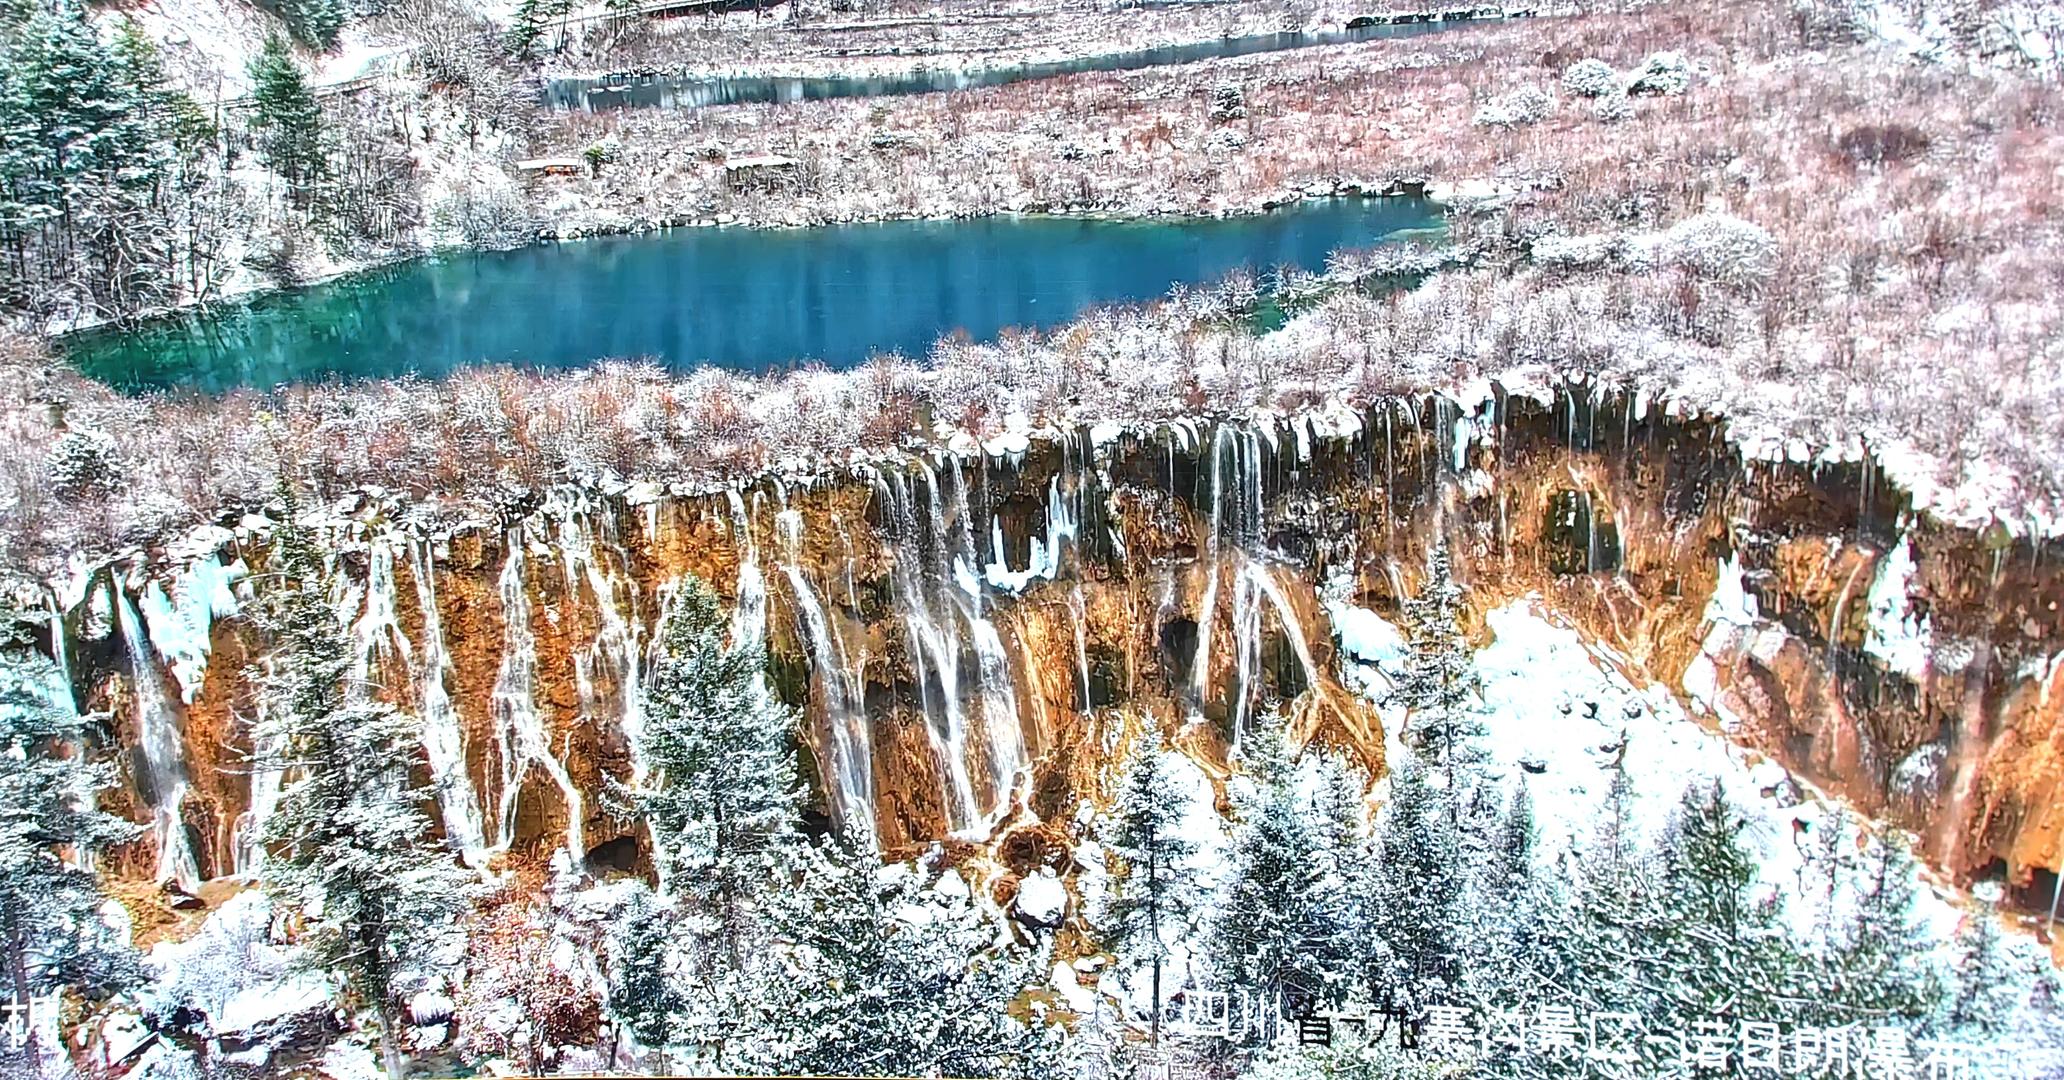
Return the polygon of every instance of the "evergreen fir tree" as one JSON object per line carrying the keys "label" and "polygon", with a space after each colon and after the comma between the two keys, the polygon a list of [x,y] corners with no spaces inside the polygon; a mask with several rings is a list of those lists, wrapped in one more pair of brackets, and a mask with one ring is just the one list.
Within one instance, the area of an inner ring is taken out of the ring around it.
{"label": "evergreen fir tree", "polygon": [[1280,1015],[1289,1004],[1336,1001],[1346,984],[1348,962],[1329,947],[1338,938],[1325,901],[1326,877],[1319,832],[1311,818],[1310,807],[1299,791],[1281,720],[1271,718],[1242,748],[1242,759],[1254,788],[1252,795],[1243,800],[1234,853],[1234,877],[1212,931],[1221,982],[1251,991]]}
{"label": "evergreen fir tree", "polygon": [[1163,1004],[1163,965],[1167,958],[1167,935],[1184,930],[1196,905],[1195,874],[1189,864],[1196,849],[1182,834],[1182,803],[1169,782],[1167,752],[1158,731],[1148,731],[1136,743],[1122,780],[1106,847],[1118,859],[1112,869],[1107,904],[1102,916],[1107,946],[1126,963],[1151,965],[1153,1038],[1159,1042]]}
{"label": "evergreen fir tree", "polygon": [[573,8],[572,0],[518,0],[510,26],[503,38],[504,49],[511,55],[520,58],[529,58],[536,54],[547,31],[554,23],[567,17]]}
{"label": "evergreen fir tree", "polygon": [[1380,817],[1374,930],[1384,946],[1389,969],[1371,974],[1398,999],[1424,1004],[1445,997],[1456,973],[1457,944],[1454,938],[1459,918],[1465,871],[1448,805],[1450,794],[1429,785],[1422,763],[1408,758],[1393,766],[1389,798]]}
{"label": "evergreen fir tree", "polygon": [[321,185],[330,175],[325,149],[322,111],[299,64],[294,59],[285,40],[275,35],[268,38],[259,56],[251,61],[250,72],[253,83],[251,126],[258,137],[258,151],[265,164],[286,181],[293,205],[306,209],[314,204]]}
{"label": "evergreen fir tree", "polygon": [[1412,651],[1394,680],[1392,699],[1411,711],[1401,739],[1427,759],[1440,764],[1447,774],[1451,820],[1458,816],[1460,791],[1455,782],[1456,761],[1474,758],[1467,741],[1485,730],[1472,713],[1481,694],[1481,679],[1459,624],[1462,589],[1454,579],[1446,540],[1437,541],[1429,560],[1428,574],[1419,594],[1402,602]]}
{"label": "evergreen fir tree", "polygon": [[1011,1002],[1042,972],[1044,954],[998,944],[1000,927],[971,902],[966,892],[938,889],[924,866],[883,866],[864,824],[856,821],[837,841],[809,849],[798,884],[777,896],[772,913],[773,946],[760,957],[774,972],[759,980],[765,996],[738,1009],[738,1058],[756,1075],[987,1076],[1041,1078],[1053,1075],[1058,1051],[1054,1034],[1028,1026],[1011,1016]]}
{"label": "evergreen fir tree", "polygon": [[254,732],[254,745],[269,748],[259,765],[283,771],[279,805],[264,824],[266,885],[284,901],[299,906],[307,920],[299,944],[308,967],[340,976],[354,1001],[378,1014],[384,1063],[391,1077],[404,1072],[395,1007],[399,978],[455,942],[457,919],[467,910],[478,881],[429,838],[431,823],[423,808],[430,794],[409,779],[418,751],[412,723],[390,706],[347,693],[351,651],[327,598],[327,579],[312,537],[298,521],[299,500],[283,481],[284,517],[276,532],[275,581],[258,614],[274,645],[255,677],[266,705]]}
{"label": "evergreen fir tree", "polygon": [[294,41],[318,50],[329,50],[337,44],[339,34],[348,17],[345,0],[262,0],[263,4],[278,14]]}
{"label": "evergreen fir tree", "polygon": [[[79,715],[55,662],[38,647],[31,613],[0,603],[0,963],[0,984],[7,987],[6,1000],[23,1023],[34,1019],[30,1003],[49,994],[66,991],[85,1001],[99,1001],[142,979],[134,954],[102,921],[98,909],[107,901],[86,862],[112,846],[136,838],[140,828],[92,807],[96,795],[117,783],[112,766],[89,758],[96,720]],[[0,1048],[0,1065],[16,1054],[21,1076],[40,1075],[42,1051],[34,1024],[18,1046]]]}
{"label": "evergreen fir tree", "polygon": [[657,661],[643,688],[635,753],[644,773],[620,788],[620,795],[647,823],[662,887],[688,899],[689,928],[733,970],[738,969],[754,903],[778,883],[794,844],[801,799],[793,748],[797,713],[773,699],[765,686],[763,653],[757,643],[730,643],[729,622],[710,586],[691,576],[680,585],[675,608],[662,630]]}
{"label": "evergreen fir tree", "polygon": [[1729,1024],[1784,1014],[1786,1002],[1802,999],[1812,983],[1809,966],[1780,923],[1781,908],[1775,896],[1765,896],[1757,882],[1755,861],[1742,840],[1748,820],[1727,798],[1718,781],[1695,783],[1686,791],[1670,834],[1663,841],[1653,907],[1632,938],[1637,994],[1646,1000],[1640,1011],[1653,1029],[1685,1031],[1696,1023],[1718,1021]]}
{"label": "evergreen fir tree", "polygon": [[1974,890],[1975,905],[1960,924],[1952,948],[1951,984],[1941,1003],[1941,1025],[1954,1034],[1983,1043],[2009,1030],[2026,992],[2024,979],[2000,930],[1997,906],[1998,885],[1987,883]]}
{"label": "evergreen fir tree", "polygon": [[606,1008],[612,1020],[658,1057],[658,1072],[666,1074],[668,1048],[677,1042],[682,1030],[682,1017],[689,1007],[673,922],[675,913],[641,884],[631,889],[609,935]]}
{"label": "evergreen fir tree", "polygon": [[1888,833],[1872,840],[1855,875],[1853,908],[1846,926],[1842,928],[1829,969],[1836,981],[1828,997],[1858,1014],[1918,1021],[1932,1013],[1942,993],[1929,957],[1931,942],[1915,911],[1916,894],[1914,861],[1902,839]]}

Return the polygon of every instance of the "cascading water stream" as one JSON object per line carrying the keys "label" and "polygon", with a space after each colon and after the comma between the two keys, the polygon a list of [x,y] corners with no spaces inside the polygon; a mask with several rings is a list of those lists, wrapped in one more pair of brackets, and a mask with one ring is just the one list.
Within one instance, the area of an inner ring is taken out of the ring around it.
{"label": "cascading water stream", "polygon": [[840,821],[871,820],[874,798],[871,748],[860,665],[854,664],[846,654],[822,603],[800,567],[803,518],[795,509],[783,509],[776,518],[783,551],[782,570],[791,587],[803,632],[811,648],[814,694],[823,707],[831,754],[826,777]]}
{"label": "cascading water stream", "polygon": [[189,784],[183,739],[178,721],[155,661],[155,654],[133,602],[124,588],[111,584],[119,629],[129,658],[138,725],[142,779],[153,811],[152,832],[157,858],[153,879],[159,883],[172,882],[190,892],[199,887],[200,873],[184,822],[183,805]]}
{"label": "cascading water stream", "polygon": [[492,696],[495,735],[500,756],[501,785],[495,849],[506,850],[514,841],[522,788],[533,768],[541,771],[562,791],[567,813],[566,840],[570,858],[577,862],[584,857],[584,799],[559,759],[551,752],[550,741],[535,701],[536,665],[535,638],[531,627],[532,607],[525,584],[526,539],[524,526],[520,523],[507,533],[508,556],[498,582],[504,627],[501,664]]}
{"label": "cascading water stream", "polygon": [[594,508],[577,499],[555,499],[545,512],[557,519],[557,555],[562,566],[569,605],[579,603],[584,596],[595,617],[595,633],[571,654],[583,722],[605,731],[613,723],[624,735],[630,749],[633,778],[642,778],[646,770],[639,751],[642,714],[639,686],[642,652],[639,640],[640,621],[638,588],[628,573],[629,556],[617,540],[613,515],[596,513]]}
{"label": "cascading water stream", "polygon": [[945,812],[949,830],[962,835],[977,827],[980,817],[965,752],[967,739],[961,701],[959,641],[944,617],[934,610],[935,583],[944,579],[947,542],[937,476],[926,463],[920,462],[927,490],[927,533],[920,536],[907,480],[899,473],[889,472],[882,491],[900,535],[892,540],[894,593],[904,621],[909,663],[918,684],[930,739],[940,763]]}
{"label": "cascading water stream", "polygon": [[448,684],[454,676],[435,590],[435,565],[430,541],[422,539],[406,540],[409,563],[422,619],[421,645],[417,658],[418,683],[416,699],[420,715],[421,738],[437,794],[446,834],[460,849],[468,865],[479,866],[484,862],[487,846],[486,827],[480,802],[468,772],[460,718],[449,694]]}

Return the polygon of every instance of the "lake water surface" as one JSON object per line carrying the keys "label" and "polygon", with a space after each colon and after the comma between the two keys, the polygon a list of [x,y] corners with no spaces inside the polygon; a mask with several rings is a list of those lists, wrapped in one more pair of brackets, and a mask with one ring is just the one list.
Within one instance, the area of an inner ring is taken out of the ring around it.
{"label": "lake water surface", "polygon": [[940,337],[959,331],[987,341],[1007,327],[1052,328],[1096,306],[1158,299],[1176,285],[1211,284],[1235,269],[1320,268],[1335,249],[1365,247],[1441,225],[1439,207],[1415,198],[1317,199],[1255,217],[1131,221],[1012,215],[957,221],[908,221],[784,230],[733,227],[686,229],[421,259],[198,316],[165,319],[135,331],[95,330],[69,339],[70,358],[85,373],[125,389],[188,388],[205,392],[332,378],[434,376],[482,362],[565,368],[608,358],[648,357],[680,370],[706,363],[757,371],[815,359],[845,367],[890,350],[921,357]]}

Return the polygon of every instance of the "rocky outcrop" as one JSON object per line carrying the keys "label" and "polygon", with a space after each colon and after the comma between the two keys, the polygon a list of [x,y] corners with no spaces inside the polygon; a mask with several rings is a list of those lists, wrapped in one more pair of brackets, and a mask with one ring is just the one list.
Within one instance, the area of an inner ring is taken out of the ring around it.
{"label": "rocky outcrop", "polygon": [[[417,713],[446,836],[478,861],[536,865],[558,853],[626,866],[640,839],[603,805],[604,778],[630,771],[638,682],[681,575],[698,574],[735,599],[734,633],[766,644],[774,691],[800,707],[816,805],[827,818],[869,812],[886,846],[978,843],[1018,874],[1062,859],[1076,801],[1101,792],[1127,725],[1159,724],[1209,767],[1219,765],[1266,710],[1282,709],[1297,732],[1383,764],[1383,725],[1365,699],[1338,683],[1329,603],[1391,610],[1413,587],[1436,536],[1451,543],[1476,612],[1536,592],[1637,676],[1676,687],[1730,734],[1873,814],[1920,832],[1930,860],[1959,878],[1999,872],[2032,898],[2058,863],[2064,740],[2064,579],[2057,544],[1918,521],[1866,465],[1744,461],[1718,421],[1579,386],[1532,398],[1493,388],[1471,403],[1429,397],[1373,410],[1010,437],[809,478],[769,477],[720,493],[553,491],[497,520],[435,530],[410,523],[414,509],[363,497],[335,509],[323,526],[367,684]],[[277,783],[240,765],[255,707],[243,667],[266,646],[233,610],[265,562],[264,523],[251,519],[192,550],[99,571],[65,597],[68,649],[81,701],[110,708],[132,782],[123,804],[161,827],[120,870],[161,877],[230,875],[258,857],[247,842]]]}

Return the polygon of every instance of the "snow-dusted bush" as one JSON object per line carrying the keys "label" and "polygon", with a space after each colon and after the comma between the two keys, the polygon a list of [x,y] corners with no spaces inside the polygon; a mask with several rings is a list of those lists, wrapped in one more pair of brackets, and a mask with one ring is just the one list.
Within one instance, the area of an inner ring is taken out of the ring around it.
{"label": "snow-dusted bush", "polygon": [[58,437],[45,458],[46,480],[51,491],[60,497],[70,499],[99,497],[114,490],[120,485],[120,474],[113,460],[114,447],[111,439],[104,433],[71,429]]}
{"label": "snow-dusted bush", "polygon": [[1562,80],[1565,90],[1572,95],[1589,98],[1599,98],[1619,92],[1619,78],[1615,70],[1608,64],[1592,57],[1577,61],[1564,70]]}
{"label": "snow-dusted bush", "polygon": [[1242,87],[1236,83],[1222,83],[1215,87],[1212,93],[1210,112],[1211,118],[1217,122],[1225,122],[1246,117],[1245,95]]}
{"label": "snow-dusted bush", "polygon": [[1632,101],[1626,94],[1616,91],[1597,98],[1592,105],[1593,114],[1598,120],[1608,123],[1617,123],[1631,118],[1634,112]]}
{"label": "snow-dusted bush", "polygon": [[1545,267],[1566,270],[1592,269],[1604,266],[1613,256],[1617,240],[1613,236],[1601,234],[1572,236],[1553,235],[1541,237],[1533,242],[1530,253],[1536,263]]}
{"label": "snow-dusted bush", "polygon": [[1704,213],[1673,225],[1662,234],[1661,252],[1669,262],[1683,267],[1704,278],[1736,285],[1754,284],[1767,278],[1773,269],[1777,244],[1771,233],[1760,226],[1726,214]]}
{"label": "snow-dusted bush", "polygon": [[1689,88],[1692,74],[1690,63],[1681,52],[1667,51],[1650,55],[1645,61],[1642,70],[1628,83],[1627,92],[1631,94],[1681,94]]}
{"label": "snow-dusted bush", "polygon": [[1536,86],[1526,86],[1497,97],[1481,106],[1472,119],[1476,126],[1512,128],[1534,124],[1548,116],[1553,110],[1555,102],[1551,92]]}

